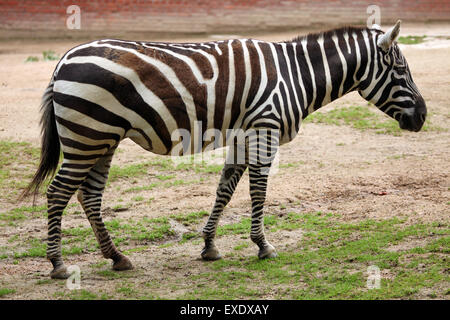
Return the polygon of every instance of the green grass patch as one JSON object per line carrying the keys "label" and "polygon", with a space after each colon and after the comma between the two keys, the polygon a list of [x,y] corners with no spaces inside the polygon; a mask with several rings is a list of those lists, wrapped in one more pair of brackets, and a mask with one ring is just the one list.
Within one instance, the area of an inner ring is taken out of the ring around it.
{"label": "green grass patch", "polygon": [[[221,171],[223,167],[223,164],[210,164],[205,161],[200,161],[196,162],[193,160],[180,163],[176,163],[170,158],[159,157],[154,160],[137,164],[133,164],[125,166],[121,166],[113,165],[110,170],[108,182],[114,182],[120,179],[126,179],[141,176],[147,174],[147,172],[169,171],[173,172],[180,171],[191,171],[197,173],[217,173]],[[159,182],[173,179],[177,176],[173,174],[157,174],[156,177],[159,181],[155,185],[160,185]]]}
{"label": "green grass patch", "polygon": [[174,233],[170,225],[168,218],[157,218],[151,219],[145,217],[138,221],[134,219],[123,220],[119,219],[115,219],[105,222],[105,224],[111,235],[114,241],[117,245],[123,242],[128,242],[129,240],[142,241],[156,241],[163,240],[174,235]]}
{"label": "green grass patch", "polygon": [[130,193],[144,191],[148,191],[152,190],[157,187],[162,185],[161,183],[157,182],[158,183],[153,183],[148,185],[142,186],[140,186],[129,188],[123,191],[123,193]]}
{"label": "green grass patch", "polygon": [[40,59],[36,56],[28,56],[26,60],[24,61],[27,62],[38,62],[39,60]]}
{"label": "green grass patch", "polygon": [[9,201],[15,201],[21,190],[27,186],[31,179],[38,165],[40,154],[40,149],[32,147],[31,144],[23,142],[0,141],[0,190],[2,193],[4,199],[12,199]]}
{"label": "green grass patch", "polygon": [[239,251],[249,247],[249,243],[242,243],[238,245],[233,248],[233,250]]}
{"label": "green grass patch", "polygon": [[0,288],[0,297],[3,297],[9,294],[15,293],[16,291],[17,290],[6,288]]}
{"label": "green grass patch", "polygon": [[43,57],[43,61],[52,61],[59,60],[59,56],[52,50],[47,50],[42,52]]}
{"label": "green grass patch", "polygon": [[423,36],[401,36],[397,38],[397,42],[402,44],[406,44],[410,45],[413,44],[418,44],[423,43],[426,37],[425,35]]}
{"label": "green grass patch", "polygon": [[[328,212],[289,212],[282,215],[265,215],[265,233],[269,240],[276,238],[281,240],[271,242],[278,248],[279,258],[260,261],[256,256],[257,248],[249,238],[251,219],[246,217],[237,222],[220,226],[217,233],[219,237],[241,238],[232,248],[231,252],[223,252],[225,259],[204,264],[205,271],[186,273],[185,280],[167,278],[165,287],[170,288],[170,298],[188,299],[393,299],[444,298],[449,294],[450,277],[448,273],[448,255],[450,251],[450,224],[441,222],[423,222],[411,223],[401,218],[378,220],[369,219],[356,222],[345,222],[340,214]],[[113,239],[119,242],[126,255],[148,249],[147,245],[137,244],[142,241],[163,241],[172,238],[173,232],[170,228],[170,219],[193,229],[208,216],[207,210],[175,214],[164,218],[114,219],[106,222]],[[147,286],[124,282],[136,277],[136,270],[128,272],[111,272],[108,261],[90,265],[92,273],[108,281],[116,281],[111,297],[132,298],[150,297],[146,291],[151,286],[159,287],[159,282]],[[89,245],[98,250],[92,229],[81,226],[63,230],[65,242],[63,246],[64,254],[77,254],[77,248],[89,249]],[[15,259],[36,256],[43,256],[45,252],[45,241],[36,239],[19,242],[21,237],[14,237],[11,243],[18,243],[26,253]],[[106,298],[101,292],[77,290],[69,293],[61,293],[54,297],[79,300]],[[368,266],[377,266],[381,271],[380,289],[367,289]],[[287,241],[287,247],[283,243],[284,236],[276,236],[285,231],[299,231],[298,242]],[[198,234],[193,231],[184,234],[180,242],[175,245],[198,238]],[[253,248],[255,255],[248,255],[246,248]],[[176,263],[175,268],[184,269],[187,265]],[[169,298],[160,292],[155,298]],[[167,266],[174,267],[169,261]],[[49,284],[45,281],[37,284]]]}
{"label": "green grass patch", "polygon": [[104,261],[100,261],[100,262],[89,265],[93,268],[96,269],[100,268],[104,266],[108,263],[105,259]]}
{"label": "green grass patch", "polygon": [[[52,50],[47,50],[42,52],[42,60],[45,61],[55,61],[60,59],[58,55]],[[37,62],[39,61],[39,57],[37,56],[28,56],[25,62]]]}
{"label": "green grass patch", "polygon": [[202,211],[187,213],[189,214],[176,214],[169,216],[173,219],[181,223],[186,226],[199,223],[204,217],[209,216],[209,212],[202,210]]}
{"label": "green grass patch", "polygon": [[2,213],[0,211],[0,220],[7,221],[18,221],[27,219],[35,217],[37,217],[41,218],[43,212],[46,213],[47,207],[46,205],[42,205],[40,206],[24,206]]}
{"label": "green grass patch", "polygon": [[169,188],[184,185],[194,184],[203,181],[202,177],[201,179],[195,180],[187,181],[179,179],[179,180],[170,181],[166,182],[160,182],[160,181],[146,185],[142,186],[138,186],[129,188],[124,190],[122,193],[131,193],[144,191],[148,191],[152,190],[156,188]]}
{"label": "green grass patch", "polygon": [[131,278],[136,276],[136,272],[119,272],[108,269],[104,270],[100,270],[96,271],[96,274],[105,278],[109,280]]}
{"label": "green grass patch", "polygon": [[132,200],[136,202],[140,202],[144,200],[144,197],[142,196],[135,196],[137,197],[133,197]]}
{"label": "green grass patch", "polygon": [[[448,224],[436,223],[420,223],[408,225],[405,220],[396,218],[379,221],[375,220],[368,220],[352,223],[341,222],[339,214],[317,212],[313,213],[290,213],[283,216],[268,216],[265,220],[267,226],[266,231],[270,240],[270,233],[282,230],[302,230],[302,238],[296,246],[283,250],[279,250],[279,258],[261,261],[254,256],[249,257],[241,254],[240,250],[246,247],[244,242],[234,248],[234,253],[225,259],[214,262],[210,265],[211,272],[190,277],[196,286],[179,297],[189,299],[262,299],[269,297],[277,299],[384,299],[413,298],[419,296],[424,289],[431,290],[436,297],[444,296],[450,282],[447,257],[450,245],[450,230]],[[246,233],[250,231],[250,219],[242,219],[240,222],[219,227],[218,236]],[[367,289],[368,266],[377,266],[382,271],[380,289]],[[393,246],[408,242],[415,239],[423,239],[425,244],[412,248],[406,245],[404,249],[392,250]]]}
{"label": "green grass patch", "polygon": [[398,135],[402,132],[398,125],[397,121],[383,117],[370,110],[368,107],[362,106],[352,106],[350,107],[338,108],[325,112],[316,112],[310,115],[306,118],[306,122],[321,123],[332,125],[347,125],[360,130],[366,130],[368,129],[373,130],[377,133]]}
{"label": "green grass patch", "polygon": [[174,176],[176,175],[156,175],[156,178],[162,181],[170,180],[176,177]]}
{"label": "green grass patch", "polygon": [[[349,107],[336,108],[325,112],[316,112],[310,115],[305,119],[306,123],[310,122],[315,123],[321,123],[331,125],[346,125],[362,131],[367,130],[372,130],[376,133],[381,134],[386,134],[398,136],[403,132],[397,121],[386,116],[376,111],[375,107],[359,106],[351,106]],[[444,129],[430,124],[429,116],[422,129],[422,131],[443,131]]]}
{"label": "green grass patch", "polygon": [[130,284],[122,284],[121,286],[116,288],[116,293],[120,294],[125,297],[127,298],[131,298],[135,297],[139,295],[138,291]]}
{"label": "green grass patch", "polygon": [[69,299],[76,300],[99,300],[99,299],[98,295],[92,292],[85,289],[80,289],[78,290],[74,290],[70,292],[67,296]]}
{"label": "green grass patch", "polygon": [[36,281],[36,284],[39,285],[51,284],[53,280],[51,279],[40,279]]}
{"label": "green grass patch", "polygon": [[[143,242],[150,242],[163,241],[169,239],[175,234],[172,229],[168,218],[157,218],[151,219],[145,217],[139,220],[135,219],[122,220],[124,219],[115,219],[104,222],[116,246],[122,245],[137,244]],[[74,255],[90,252],[96,252],[100,249],[91,227],[79,227],[66,229],[62,229],[62,252],[63,256]],[[16,259],[20,259],[32,257],[46,257],[46,239],[32,238],[24,239],[20,237],[12,237],[7,247],[2,247],[1,250],[2,259],[12,258]]]}
{"label": "green grass patch", "polygon": [[114,182],[118,180],[120,178],[128,178],[135,177],[147,174],[147,166],[144,164],[131,164],[133,165],[121,166],[113,165],[110,170],[109,175],[108,182]]}
{"label": "green grass patch", "polygon": [[[298,216],[294,213],[288,213],[284,218],[280,218],[276,216],[272,215],[264,215],[264,225],[267,232],[273,232],[281,230],[294,230],[300,228],[300,224],[296,221],[297,217]],[[218,236],[230,235],[249,234],[251,226],[251,218],[243,218],[240,222],[231,224],[226,224],[218,227],[217,232]]]}

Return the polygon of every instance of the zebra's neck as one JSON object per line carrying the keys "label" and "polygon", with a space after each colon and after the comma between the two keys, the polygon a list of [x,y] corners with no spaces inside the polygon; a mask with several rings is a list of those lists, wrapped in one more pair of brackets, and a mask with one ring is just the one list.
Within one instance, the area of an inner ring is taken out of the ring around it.
{"label": "zebra's neck", "polygon": [[307,115],[350,92],[358,89],[362,86],[368,86],[372,78],[373,66],[376,59],[374,37],[369,29],[351,28],[345,28],[314,35],[310,35],[296,39],[291,43],[294,48],[296,64],[299,66],[300,76],[298,80],[300,84],[297,90],[297,95],[303,98],[302,109],[303,119]]}

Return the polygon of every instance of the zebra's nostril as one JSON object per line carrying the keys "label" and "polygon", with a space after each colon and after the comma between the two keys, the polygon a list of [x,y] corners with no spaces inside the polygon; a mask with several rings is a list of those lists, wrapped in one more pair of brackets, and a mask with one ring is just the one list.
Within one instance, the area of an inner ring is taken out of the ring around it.
{"label": "zebra's nostril", "polygon": [[426,118],[426,114],[425,113],[421,113],[420,116],[421,121],[424,122]]}

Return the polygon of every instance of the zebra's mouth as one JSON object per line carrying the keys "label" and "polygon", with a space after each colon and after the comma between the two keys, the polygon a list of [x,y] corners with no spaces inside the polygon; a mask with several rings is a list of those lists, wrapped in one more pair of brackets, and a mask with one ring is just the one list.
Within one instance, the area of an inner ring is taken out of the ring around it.
{"label": "zebra's mouth", "polygon": [[406,130],[415,132],[419,132],[421,129],[425,121],[426,115],[427,114],[423,113],[416,112],[412,115],[403,114],[400,118],[399,123],[400,128]]}

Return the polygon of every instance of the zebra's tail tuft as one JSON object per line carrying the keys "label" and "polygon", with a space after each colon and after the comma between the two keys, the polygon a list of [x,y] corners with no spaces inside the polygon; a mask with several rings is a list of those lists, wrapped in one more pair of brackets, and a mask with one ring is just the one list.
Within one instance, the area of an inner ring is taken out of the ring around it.
{"label": "zebra's tail tuft", "polygon": [[61,148],[58,134],[56,124],[53,101],[53,94],[54,78],[53,78],[44,93],[41,104],[41,111],[42,115],[40,120],[42,141],[41,139],[41,153],[39,166],[32,180],[20,196],[18,200],[20,201],[29,195],[33,193],[33,205],[37,194],[42,183],[49,177],[53,177],[58,166]]}

